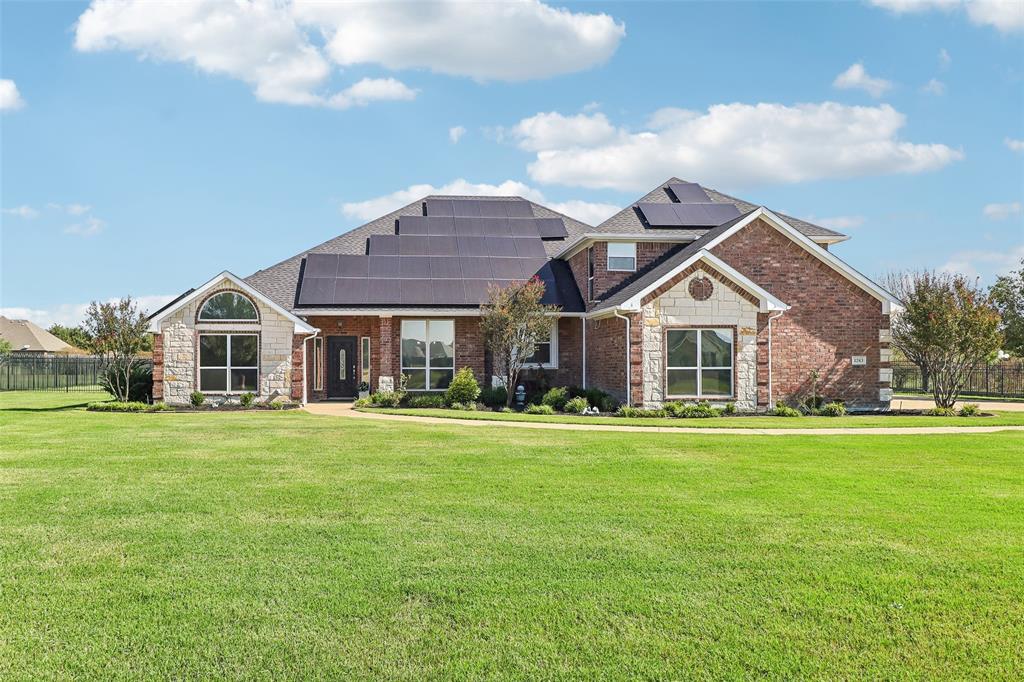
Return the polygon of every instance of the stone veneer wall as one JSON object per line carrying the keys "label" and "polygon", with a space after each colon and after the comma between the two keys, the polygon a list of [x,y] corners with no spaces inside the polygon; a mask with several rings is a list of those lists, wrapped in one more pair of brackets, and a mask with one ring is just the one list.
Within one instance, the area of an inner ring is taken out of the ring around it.
{"label": "stone veneer wall", "polygon": [[[671,327],[702,327],[713,326],[735,328],[734,369],[735,403],[739,411],[755,411],[757,399],[757,344],[758,306],[718,280],[714,274],[698,269],[673,287],[642,307],[643,384],[643,406],[648,407],[659,407],[665,399],[665,330]],[[695,300],[687,290],[692,279],[703,276],[712,281],[714,289],[710,298],[704,301]]]}
{"label": "stone veneer wall", "polygon": [[[197,323],[196,318],[199,308],[212,295],[225,291],[241,291],[229,280],[225,279],[205,296],[193,301],[171,314],[161,322],[160,345],[162,362],[153,375],[163,377],[160,393],[165,402],[172,404],[187,404],[193,391],[198,390],[198,344],[200,332],[221,333],[258,332],[260,337],[259,398],[264,400],[279,396],[286,398],[293,396],[292,377],[294,323],[258,300],[254,300],[260,319],[259,324],[241,323]],[[219,399],[211,394],[213,400]]]}

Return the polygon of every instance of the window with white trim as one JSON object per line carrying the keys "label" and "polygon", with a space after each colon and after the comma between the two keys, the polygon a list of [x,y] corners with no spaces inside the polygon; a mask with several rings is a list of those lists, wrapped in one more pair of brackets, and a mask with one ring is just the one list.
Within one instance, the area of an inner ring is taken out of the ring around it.
{"label": "window with white trim", "polygon": [[668,397],[693,398],[731,398],[733,382],[733,330],[729,328],[716,329],[671,329],[666,332],[666,393]]}
{"label": "window with white trim", "polygon": [[370,337],[361,337],[361,377],[360,381],[369,384],[371,379],[371,344]]}
{"label": "window with white trim", "polygon": [[313,386],[314,390],[322,390],[323,386],[323,337],[317,337],[313,339],[313,365],[314,369]]}
{"label": "window with white trim", "polygon": [[203,305],[198,316],[198,321],[227,322],[241,321],[250,322],[259,321],[256,308],[253,302],[243,294],[233,291],[226,291],[211,296]]}
{"label": "window with white trim", "polygon": [[201,334],[199,338],[199,391],[206,393],[258,393],[259,353],[258,334]]}
{"label": "window with white trim", "polygon": [[636,242],[608,242],[607,270],[612,271],[627,271],[631,272],[636,270]]}
{"label": "window with white trim", "polygon": [[534,353],[525,361],[525,367],[537,367],[547,369],[555,369],[558,365],[557,357],[558,351],[557,343],[558,333],[558,319],[552,321],[547,339],[538,341],[535,345]]}
{"label": "window with white trim", "polygon": [[451,382],[454,374],[454,341],[455,335],[454,320],[401,320],[401,373],[407,376],[407,387],[409,391],[445,390]]}

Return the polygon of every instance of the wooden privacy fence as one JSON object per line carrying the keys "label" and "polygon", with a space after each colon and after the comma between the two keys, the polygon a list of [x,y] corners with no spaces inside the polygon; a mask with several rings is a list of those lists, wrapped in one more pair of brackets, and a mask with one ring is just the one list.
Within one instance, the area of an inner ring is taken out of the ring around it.
{"label": "wooden privacy fence", "polygon": [[[962,393],[968,395],[1000,397],[1024,397],[1024,361],[1015,360],[991,365],[977,366],[969,370],[968,379]],[[929,388],[919,368],[911,362],[892,362],[893,374],[892,388],[897,392],[928,392]]]}

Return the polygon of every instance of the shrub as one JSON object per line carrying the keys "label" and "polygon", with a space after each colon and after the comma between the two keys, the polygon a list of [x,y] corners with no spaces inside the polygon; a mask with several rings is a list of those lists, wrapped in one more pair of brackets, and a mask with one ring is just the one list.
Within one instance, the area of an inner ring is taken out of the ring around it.
{"label": "shrub", "polygon": [[959,416],[963,417],[967,417],[980,416],[980,408],[978,404],[968,403],[963,405],[959,411]]}
{"label": "shrub", "polygon": [[924,415],[929,416],[936,416],[947,417],[956,416],[956,410],[950,407],[935,407],[923,412]]}
{"label": "shrub", "polygon": [[581,396],[587,399],[589,404],[596,407],[603,412],[614,412],[618,409],[619,405],[618,401],[608,394],[600,389],[592,388],[582,389],[578,387],[571,387],[569,390],[570,396],[575,397]]}
{"label": "shrub", "polygon": [[190,395],[190,404],[194,407],[199,407],[203,405],[206,399],[203,393],[197,391],[193,391]]}
{"label": "shrub", "polygon": [[506,406],[507,400],[507,390],[503,387],[497,387],[495,388],[486,388],[482,389],[479,396],[479,400],[489,407],[501,407]]}
{"label": "shrub", "polygon": [[247,408],[252,406],[256,398],[255,394],[251,392],[247,392],[240,396],[240,402],[241,406]]}
{"label": "shrub", "polygon": [[405,393],[394,391],[379,391],[369,396],[373,406],[379,407],[396,408],[400,406],[405,397]]}
{"label": "shrub", "polygon": [[446,405],[446,396],[441,394],[429,394],[425,395],[419,395],[409,396],[406,400],[406,405],[411,408],[444,408]]}
{"label": "shrub", "polygon": [[847,414],[846,407],[840,402],[834,401],[824,405],[820,411],[821,416],[836,417],[841,417]]}
{"label": "shrub", "polygon": [[525,413],[535,415],[552,415],[556,413],[552,406],[545,404],[530,404],[524,409]]}
{"label": "shrub", "polygon": [[514,411],[513,409],[507,406],[502,406],[498,411],[502,413],[513,413]]}
{"label": "shrub", "polygon": [[269,408],[275,410],[283,410],[291,408],[298,404],[294,402],[289,400],[275,400],[268,404]]}
{"label": "shrub", "polygon": [[724,415],[729,416],[735,415],[738,411],[734,402],[727,402],[722,411]]}
{"label": "shrub", "polygon": [[798,417],[802,416],[800,411],[791,407],[780,401],[776,405],[772,413],[774,416],[783,417]]}
{"label": "shrub", "polygon": [[685,418],[714,418],[722,416],[722,411],[715,409],[705,401],[694,405],[686,406],[681,416]]}
{"label": "shrub", "polygon": [[109,401],[105,402],[95,402],[87,404],[87,410],[91,411],[110,412],[145,412],[150,406],[146,403],[135,401]]}
{"label": "shrub", "polygon": [[481,391],[476,379],[471,368],[465,367],[458,370],[445,393],[444,400],[448,405],[452,405],[456,403],[475,403]]}
{"label": "shrub", "polygon": [[357,399],[354,403],[354,408],[358,408],[373,407],[373,402],[369,397]]}
{"label": "shrub", "polygon": [[662,408],[669,417],[677,418],[682,417],[686,406],[682,403],[677,401],[664,402]]}
{"label": "shrub", "polygon": [[[153,388],[152,365],[137,361],[133,365],[128,376],[127,402],[151,402]],[[104,370],[99,379],[99,383],[104,390],[116,398],[117,394],[116,388],[119,381],[123,384],[124,380],[123,372],[118,363],[110,363]],[[120,373],[120,377],[116,376]]]}
{"label": "shrub", "polygon": [[455,402],[450,404],[450,409],[462,411],[476,411],[476,402]]}
{"label": "shrub", "polygon": [[666,410],[662,409],[648,409],[625,406],[620,406],[615,415],[619,417],[636,418],[660,418],[668,416]]}
{"label": "shrub", "polygon": [[551,406],[554,410],[559,411],[563,410],[569,398],[568,390],[563,387],[554,387],[547,391],[542,398],[542,404]]}
{"label": "shrub", "polygon": [[563,411],[567,413],[578,414],[584,414],[589,407],[587,399],[581,396],[579,396],[566,401],[563,407]]}

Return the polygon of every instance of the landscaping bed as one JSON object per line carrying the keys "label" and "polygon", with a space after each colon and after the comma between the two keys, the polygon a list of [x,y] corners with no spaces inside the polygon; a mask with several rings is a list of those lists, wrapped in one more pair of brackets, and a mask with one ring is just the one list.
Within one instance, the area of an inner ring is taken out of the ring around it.
{"label": "landscaping bed", "polygon": [[279,402],[258,404],[254,403],[246,406],[236,403],[222,403],[218,404],[206,403],[198,405],[170,405],[160,402],[153,403],[109,401],[89,402],[85,409],[94,412],[154,413],[163,412],[227,412],[276,411],[296,409],[302,406],[296,402]]}

